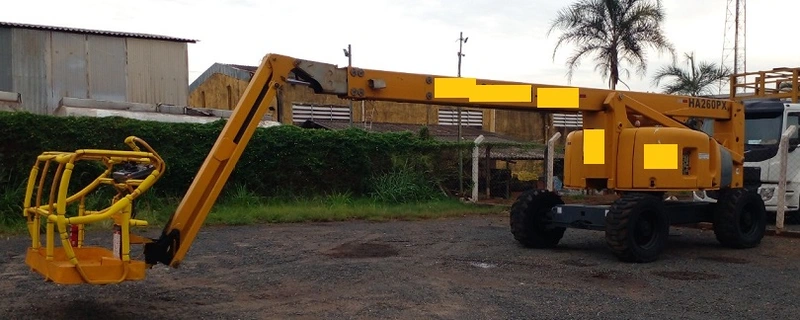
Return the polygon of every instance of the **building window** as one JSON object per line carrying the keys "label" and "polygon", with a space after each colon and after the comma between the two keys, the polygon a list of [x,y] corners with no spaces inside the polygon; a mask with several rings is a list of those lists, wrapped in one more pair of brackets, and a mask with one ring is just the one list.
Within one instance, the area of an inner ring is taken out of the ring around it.
{"label": "building window", "polygon": [[350,109],[346,106],[322,105],[300,104],[292,104],[292,118],[295,123],[301,123],[310,120],[327,120],[350,121]]}
{"label": "building window", "polygon": [[[482,128],[483,122],[483,111],[479,110],[471,110],[462,108],[461,113],[461,122],[462,126]],[[438,114],[438,123],[441,125],[458,125],[458,109],[439,109]]]}
{"label": "building window", "polygon": [[228,106],[228,109],[231,110],[234,108],[234,98],[232,92],[232,88],[229,84],[227,87]]}
{"label": "building window", "polygon": [[582,115],[579,113],[571,113],[567,114],[561,113],[555,113],[551,116],[553,116],[553,124],[555,128],[566,128],[570,129],[575,128],[582,128],[583,125],[582,120]]}
{"label": "building window", "polygon": [[206,108],[206,96],[205,91],[201,91],[201,106],[202,108]]}

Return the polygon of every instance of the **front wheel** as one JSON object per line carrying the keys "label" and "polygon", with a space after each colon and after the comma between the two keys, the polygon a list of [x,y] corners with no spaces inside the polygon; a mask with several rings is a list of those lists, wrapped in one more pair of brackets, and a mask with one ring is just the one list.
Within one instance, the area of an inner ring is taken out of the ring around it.
{"label": "front wheel", "polygon": [[546,190],[530,190],[521,194],[512,206],[510,214],[510,225],[512,233],[515,239],[525,247],[536,248],[551,248],[556,246],[560,241],[566,229],[563,227],[553,227],[550,222],[550,211],[553,207],[564,203],[560,197],[553,192]]}
{"label": "front wheel", "polygon": [[669,233],[669,221],[666,214],[662,198],[658,194],[638,193],[625,193],[611,205],[605,217],[606,227],[606,241],[609,247],[619,260],[627,262],[645,263],[655,261],[666,247]]}

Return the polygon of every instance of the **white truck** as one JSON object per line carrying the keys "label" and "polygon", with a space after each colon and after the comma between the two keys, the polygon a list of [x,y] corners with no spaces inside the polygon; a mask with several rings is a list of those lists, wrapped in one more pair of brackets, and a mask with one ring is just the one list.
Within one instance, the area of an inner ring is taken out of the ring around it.
{"label": "white truck", "polygon": [[[794,125],[800,130],[800,103],[791,103],[785,99],[755,99],[743,101],[745,106],[745,156],[744,183],[746,188],[756,190],[761,196],[764,201],[768,212],[774,215],[777,211],[777,188],[780,177],[780,165],[778,152],[781,135],[789,126]],[[785,222],[791,224],[800,224],[800,155],[798,134],[796,130],[789,142],[786,176],[785,211]],[[716,195],[714,191],[695,191],[693,196],[696,201],[709,201],[714,202]],[[703,131],[713,130],[710,122],[704,125]]]}

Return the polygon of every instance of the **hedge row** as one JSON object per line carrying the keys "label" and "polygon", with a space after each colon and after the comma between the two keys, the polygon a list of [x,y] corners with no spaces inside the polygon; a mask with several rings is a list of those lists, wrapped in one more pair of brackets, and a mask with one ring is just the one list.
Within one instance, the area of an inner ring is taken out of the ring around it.
{"label": "hedge row", "polygon": [[[457,163],[455,145],[438,142],[419,134],[405,133],[369,133],[356,128],[338,131],[299,128],[295,126],[279,126],[257,129],[226,186],[243,186],[261,196],[311,195],[335,192],[349,192],[355,195],[370,193],[370,182],[372,178],[395,169],[402,164],[414,171],[427,173],[431,177],[442,181],[450,179],[457,174],[456,168],[450,164]],[[113,117],[104,118],[43,116],[26,113],[0,113],[0,193],[19,186],[27,177],[36,156],[45,151],[70,151],[87,148],[98,149],[127,149],[123,142],[127,136],[134,135],[146,140],[163,158],[168,166],[166,172],[153,189],[159,194],[182,196],[189,186],[225,124],[223,120],[209,124],[162,123]],[[73,175],[74,183],[83,185],[93,180],[93,174]]]}

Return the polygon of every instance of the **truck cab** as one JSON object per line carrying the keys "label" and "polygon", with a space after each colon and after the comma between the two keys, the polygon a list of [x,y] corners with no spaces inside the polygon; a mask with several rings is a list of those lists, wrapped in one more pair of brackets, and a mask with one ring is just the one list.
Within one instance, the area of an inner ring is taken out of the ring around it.
{"label": "truck cab", "polygon": [[[755,190],[764,200],[768,212],[774,214],[777,210],[777,189],[780,176],[779,142],[782,134],[789,126],[794,125],[800,127],[800,103],[790,103],[777,99],[745,100],[745,149],[744,180],[745,188]],[[786,221],[790,223],[800,223],[800,150],[796,150],[800,142],[797,130],[789,141],[788,165],[787,169],[785,201],[786,207]],[[715,191],[694,191],[694,200],[699,201],[706,201],[715,202]],[[707,123],[703,130],[708,133],[712,126]]]}

